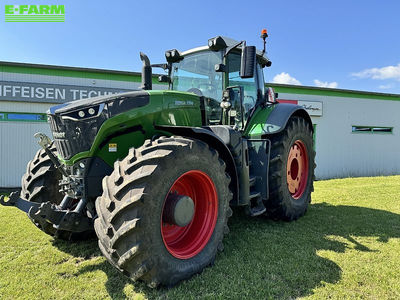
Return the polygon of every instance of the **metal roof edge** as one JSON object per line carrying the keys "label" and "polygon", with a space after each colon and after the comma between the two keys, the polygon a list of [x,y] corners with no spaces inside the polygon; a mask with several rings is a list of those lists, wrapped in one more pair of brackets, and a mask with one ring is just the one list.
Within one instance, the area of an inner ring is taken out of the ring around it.
{"label": "metal roof edge", "polygon": [[[115,70],[95,68],[76,67],[70,66],[53,65],[41,64],[30,63],[20,62],[16,62],[0,61],[0,66],[6,66],[23,67],[27,67],[43,69],[65,70],[78,71],[86,72],[101,73],[115,74],[126,75],[134,75],[139,76],[142,74],[139,72],[127,71]],[[152,74],[155,75],[157,74]]]}

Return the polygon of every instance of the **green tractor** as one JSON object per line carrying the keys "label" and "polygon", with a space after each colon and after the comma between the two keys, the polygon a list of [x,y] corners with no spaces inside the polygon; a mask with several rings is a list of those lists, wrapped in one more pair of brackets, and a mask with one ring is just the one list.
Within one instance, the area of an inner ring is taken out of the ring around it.
{"label": "green tractor", "polygon": [[[310,202],[314,176],[313,126],[309,115],[302,107],[277,102],[275,93],[264,85],[263,68],[271,66],[271,62],[265,55],[265,39],[267,34],[263,32],[264,50],[260,51],[246,43],[219,36],[208,40],[207,46],[180,52],[175,49],[166,52],[166,64],[151,65],[147,56],[141,52],[143,64],[141,90],[74,101],[53,107],[47,113],[54,140],[41,133],[36,134],[42,148],[28,164],[22,180],[21,194],[13,193],[7,202],[1,197],[0,204],[17,207],[26,212],[35,225],[49,235],[66,240],[86,239],[95,231],[100,249],[110,263],[133,280],[141,280],[153,287],[160,285],[170,286],[199,272],[214,261],[217,251],[223,249],[223,236],[228,233],[227,219],[232,215],[231,206],[242,206],[251,217],[264,215],[277,220],[292,221],[304,215]],[[152,67],[162,67],[169,74],[160,76],[159,80],[169,85],[169,90],[152,90]]]}

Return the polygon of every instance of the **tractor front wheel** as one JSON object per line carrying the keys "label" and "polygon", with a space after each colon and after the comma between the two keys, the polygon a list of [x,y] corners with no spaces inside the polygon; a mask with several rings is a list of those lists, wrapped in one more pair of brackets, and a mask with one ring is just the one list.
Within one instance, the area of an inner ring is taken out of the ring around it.
{"label": "tractor front wheel", "polygon": [[132,148],[126,158],[115,163],[113,173],[103,179],[103,195],[96,200],[96,208],[98,217],[95,221],[95,229],[98,236],[100,249],[110,263],[133,280],[143,280],[153,287],[160,284],[170,286],[199,272],[213,262],[218,249],[222,250],[223,235],[228,232],[227,220],[231,213],[229,205],[232,195],[229,189],[230,178],[225,172],[225,163],[218,156],[217,152],[201,141],[178,137],[162,137],[153,141],[147,140],[142,147],[136,149]]}
{"label": "tractor front wheel", "polygon": [[[22,189],[20,194],[21,198],[32,202],[41,203],[49,202],[59,205],[65,195],[59,192],[59,181],[62,177],[61,173],[56,169],[50,158],[43,149],[37,150],[37,152],[33,160],[28,162],[26,172],[23,176],[21,181]],[[82,240],[90,238],[93,234],[93,230],[82,232],[73,232],[62,230],[57,230],[51,223],[46,223],[43,228],[38,222],[33,221],[34,224],[41,230],[47,234],[52,236],[57,239],[70,240]],[[54,155],[57,155],[57,151],[55,146],[53,143],[50,148]]]}

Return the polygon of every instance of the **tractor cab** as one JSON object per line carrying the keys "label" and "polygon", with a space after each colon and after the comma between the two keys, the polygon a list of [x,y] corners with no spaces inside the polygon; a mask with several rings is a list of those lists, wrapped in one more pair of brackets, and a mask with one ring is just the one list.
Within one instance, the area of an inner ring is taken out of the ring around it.
{"label": "tractor cab", "polygon": [[264,103],[266,98],[263,71],[263,67],[272,65],[270,60],[264,56],[265,50],[257,52],[254,46],[247,46],[245,41],[239,42],[229,38],[219,36],[209,40],[208,46],[199,47],[181,53],[175,49],[166,51],[169,75],[162,77],[162,81],[168,82],[170,90],[193,93],[204,98],[206,119],[206,125],[230,125],[243,130],[248,119],[257,104]]}

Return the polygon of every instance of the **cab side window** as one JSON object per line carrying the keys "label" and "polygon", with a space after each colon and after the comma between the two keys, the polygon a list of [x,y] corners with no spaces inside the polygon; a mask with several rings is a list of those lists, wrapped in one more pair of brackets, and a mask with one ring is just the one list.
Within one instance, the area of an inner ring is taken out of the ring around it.
{"label": "cab side window", "polygon": [[257,88],[256,75],[252,78],[240,78],[240,67],[241,55],[237,53],[230,53],[228,56],[228,62],[229,82],[229,86],[242,86],[243,88],[244,99],[243,100],[243,108],[244,116],[246,117],[249,111],[255,106],[257,99]]}

